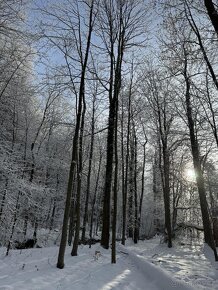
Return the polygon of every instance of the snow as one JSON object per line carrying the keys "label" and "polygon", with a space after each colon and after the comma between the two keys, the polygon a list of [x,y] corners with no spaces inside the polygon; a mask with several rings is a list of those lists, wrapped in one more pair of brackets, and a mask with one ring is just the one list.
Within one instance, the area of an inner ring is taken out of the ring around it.
{"label": "snow", "polygon": [[[90,249],[86,246],[80,246],[79,251],[79,256],[75,257],[71,257],[70,252],[71,248],[67,247],[65,262],[65,268],[61,270],[56,268],[58,247],[51,247],[38,249],[16,250],[11,250],[8,257],[5,256],[5,248],[0,248],[0,290],[12,289],[21,290],[52,290],[56,289],[61,290],[108,290],[112,289],[139,290],[165,290],[176,289],[180,290],[203,289],[208,289],[213,290],[218,289],[218,264],[211,262],[210,249],[205,247],[199,251],[194,252],[187,248],[183,249],[179,248],[168,249],[165,245],[160,245],[158,239],[141,242],[136,246],[130,241],[126,247],[119,245],[117,247],[117,264],[111,265],[110,250],[104,250],[99,245],[95,245]],[[100,251],[101,255],[97,258],[95,256],[95,251]]]}

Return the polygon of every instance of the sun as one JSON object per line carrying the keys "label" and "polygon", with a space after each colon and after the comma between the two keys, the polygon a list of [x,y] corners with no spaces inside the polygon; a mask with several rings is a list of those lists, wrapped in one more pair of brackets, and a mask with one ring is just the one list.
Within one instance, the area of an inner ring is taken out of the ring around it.
{"label": "sun", "polygon": [[196,180],[196,174],[195,170],[191,168],[187,168],[185,171],[185,177],[188,181],[195,182]]}

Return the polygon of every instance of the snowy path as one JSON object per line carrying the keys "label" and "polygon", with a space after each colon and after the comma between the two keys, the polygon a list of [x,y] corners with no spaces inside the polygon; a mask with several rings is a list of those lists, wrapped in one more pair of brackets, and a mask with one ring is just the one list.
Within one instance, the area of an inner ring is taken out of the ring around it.
{"label": "snowy path", "polygon": [[165,244],[160,246],[159,239],[153,239],[149,241],[141,242],[137,245],[130,243],[128,246],[129,251],[149,261],[156,266],[162,269],[166,272],[170,274],[175,278],[180,281],[184,281],[191,285],[195,286],[197,289],[212,290],[218,290],[218,262],[214,262],[213,252],[206,246],[183,246],[183,247],[174,245],[174,247],[169,250]]}
{"label": "snowy path", "polygon": [[[89,249],[88,247],[80,247],[78,257],[70,257],[70,248],[67,249],[65,264],[67,264],[63,270],[56,269],[57,252],[59,248],[53,247],[48,248],[10,251],[10,257],[5,257],[2,248],[0,254],[0,290],[56,290],[108,290],[112,289],[116,290],[168,290],[175,289],[180,290],[197,289],[190,286],[198,284],[198,289],[216,290],[216,270],[210,265],[208,260],[204,256],[204,260],[195,258],[189,253],[188,259],[182,252],[179,252],[175,249],[169,250],[164,246],[152,243],[148,241],[139,243],[137,246],[130,244],[125,248],[118,245],[118,257],[116,265],[110,265],[110,251],[103,250],[98,244]],[[94,259],[95,250],[100,250],[102,255],[98,260]],[[199,282],[195,284],[196,280],[196,273],[198,273],[197,280]],[[196,266],[200,267],[197,272]]]}
{"label": "snowy path", "polygon": [[[70,249],[67,250],[66,259],[66,265],[64,269],[60,270],[55,267],[57,252],[57,248],[49,248],[28,250],[22,251],[11,251],[10,257],[5,257],[1,254],[0,275],[0,290],[12,289],[21,290],[52,290],[57,289],[70,290],[97,290],[122,289],[131,290],[135,289],[159,290],[152,281],[147,280],[141,272],[137,268],[128,256],[128,255],[120,253],[118,257],[117,265],[110,265],[110,255],[107,251],[103,251],[98,245],[89,250],[86,246],[81,251],[80,257],[70,257]],[[96,249],[100,249],[102,255],[96,262],[93,256]]]}

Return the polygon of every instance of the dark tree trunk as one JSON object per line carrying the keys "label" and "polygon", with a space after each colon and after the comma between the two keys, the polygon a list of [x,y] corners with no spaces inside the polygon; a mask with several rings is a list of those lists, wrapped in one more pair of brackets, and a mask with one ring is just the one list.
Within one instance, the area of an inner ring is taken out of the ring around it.
{"label": "dark tree trunk", "polygon": [[[198,40],[199,45],[201,50],[206,64],[209,70],[215,86],[218,90],[218,81],[212,65],[209,59],[203,43],[202,40],[199,30],[196,24],[192,15],[191,10],[187,4],[187,7],[189,15],[187,15],[187,18],[190,25],[196,36]],[[217,22],[218,20],[218,14],[217,16]],[[207,0],[204,1],[207,2]],[[209,0],[208,2],[210,2]]]}
{"label": "dark tree trunk", "polygon": [[205,242],[213,249],[216,262],[218,259],[212,230],[207,201],[203,174],[202,172],[200,158],[199,147],[196,135],[195,134],[195,128],[193,119],[192,114],[192,109],[190,91],[191,86],[190,85],[190,80],[187,74],[187,54],[184,48],[185,60],[185,65],[183,74],[185,79],[186,87],[186,106],[189,131],[193,161],[194,167],[196,174],[196,179],[199,196],[202,216],[204,230],[204,234]]}
{"label": "dark tree trunk", "polygon": [[75,227],[75,222],[76,204],[76,195],[78,183],[77,182],[77,174],[78,168],[75,169],[75,174],[73,180],[72,190],[71,201],[69,217],[69,221],[68,238],[68,245],[71,246],[73,235],[74,237]]}
{"label": "dark tree trunk", "polygon": [[38,222],[36,219],[34,225],[33,239],[34,240],[36,244],[37,238],[37,234],[38,226]]}
{"label": "dark tree trunk", "polygon": [[147,139],[146,141],[143,145],[143,163],[142,167],[141,184],[141,191],[139,207],[139,216],[138,221],[139,233],[140,231],[141,222],[142,214],[142,206],[144,194],[144,190],[145,174],[145,170],[146,154],[146,149]]}
{"label": "dark tree trunk", "polygon": [[128,205],[128,213],[129,217],[128,224],[128,234],[129,238],[133,238],[134,220],[134,211],[133,207],[134,197],[134,164],[135,160],[134,151],[134,145],[133,136],[131,136],[130,151],[130,155],[129,174],[129,186]]}
{"label": "dark tree trunk", "polygon": [[49,228],[50,231],[53,230],[54,220],[56,208],[56,196],[53,201],[53,204],[51,216]]}
{"label": "dark tree trunk", "polygon": [[93,222],[95,210],[95,207],[97,195],[99,179],[100,175],[102,159],[102,152],[100,152],[100,156],[98,170],[97,175],[95,188],[93,200],[92,205],[91,213],[90,230],[89,237],[90,235],[90,242],[92,238],[93,226]]}
{"label": "dark tree trunk", "polygon": [[121,242],[124,246],[125,244],[126,224],[126,202],[125,185],[125,165],[124,148],[124,114],[123,99],[122,101],[122,108],[121,125],[121,150],[122,168],[122,237]]}
{"label": "dark tree trunk", "polygon": [[5,201],[7,192],[8,182],[8,178],[6,178],[5,187],[3,195],[1,202],[0,211],[0,221],[3,213],[3,210],[5,205]]}
{"label": "dark tree trunk", "polygon": [[126,155],[125,162],[126,166],[125,171],[124,185],[123,194],[122,198],[123,198],[123,214],[122,233],[122,245],[125,245],[126,231],[126,221],[127,201],[128,182],[129,166],[129,147],[130,129],[131,111],[131,106],[132,90],[133,76],[133,72],[132,70],[128,98],[128,110],[127,129],[127,134],[126,139],[127,137],[126,146]]}
{"label": "dark tree trunk", "polygon": [[80,217],[81,197],[82,174],[83,158],[83,136],[84,128],[85,116],[86,108],[85,97],[83,94],[83,108],[81,124],[80,132],[79,145],[79,159],[78,166],[77,183],[78,181],[77,187],[76,206],[76,228],[75,233],[73,246],[71,254],[73,256],[77,256],[78,244],[79,244],[80,224]]}
{"label": "dark tree trunk", "polygon": [[56,208],[57,199],[59,187],[60,180],[59,182],[59,175],[57,171],[56,180],[56,194],[53,201],[53,205],[51,217],[50,222],[49,229],[52,230],[53,228],[55,216]]}
{"label": "dark tree trunk", "polygon": [[169,154],[167,148],[166,149],[163,145],[163,165],[164,171],[163,169],[164,179],[163,190],[164,196],[165,214],[165,227],[167,231],[167,233],[168,247],[171,248],[172,246],[172,235],[171,222],[170,203],[170,193],[169,174]]}
{"label": "dark tree trunk", "polygon": [[61,269],[64,268],[64,258],[67,240],[68,222],[71,205],[71,201],[72,187],[77,161],[78,147],[78,142],[81,119],[82,108],[82,104],[84,96],[85,84],[85,78],[87,66],[90,47],[92,30],[93,26],[93,11],[94,1],[92,1],[90,5],[89,20],[89,28],[86,46],[86,50],[84,58],[84,62],[81,64],[82,68],[81,76],[80,81],[79,95],[78,110],[76,119],[76,123],[74,135],[73,140],[72,155],[70,168],[67,189],[65,206],[63,222],[61,240],[59,250],[57,265],[57,268]]}
{"label": "dark tree trunk", "polygon": [[15,226],[17,221],[17,217],[19,208],[19,201],[21,194],[21,192],[19,191],[17,196],[15,209],[13,219],[11,232],[7,247],[6,256],[8,256],[11,245],[12,239],[14,234]]}
{"label": "dark tree trunk", "polygon": [[85,242],[86,222],[87,224],[88,214],[88,207],[90,195],[90,183],[91,179],[92,161],[93,155],[94,139],[95,121],[95,98],[94,96],[93,102],[92,113],[91,132],[91,140],[89,158],[89,162],[87,180],[87,185],[86,192],[85,205],[83,222],[82,231],[81,241],[84,243]]}
{"label": "dark tree trunk", "polygon": [[212,0],[204,0],[204,3],[207,10],[207,12],[210,18],[212,24],[218,36],[218,14],[214,4]]}
{"label": "dark tree trunk", "polygon": [[109,247],[110,229],[110,207],[111,191],[112,175],[113,167],[114,135],[114,127],[115,107],[115,103],[113,99],[110,105],[110,107],[108,128],[107,147],[107,155],[106,168],[105,185],[104,190],[103,211],[103,220],[101,240],[101,245],[106,249],[110,248]]}
{"label": "dark tree trunk", "polygon": [[172,119],[167,116],[166,105],[166,101],[164,98],[163,103],[163,104],[160,103],[159,98],[159,93],[157,90],[156,102],[158,110],[157,109],[158,117],[158,122],[160,137],[159,145],[160,149],[160,167],[162,183],[164,201],[165,217],[165,228],[167,236],[166,235],[166,240],[168,243],[168,247],[171,248],[172,246],[172,238],[171,219],[170,196],[170,185],[169,181],[170,169],[169,152],[168,145],[168,138],[169,130]]}
{"label": "dark tree trunk", "polygon": [[109,249],[110,230],[110,213],[111,193],[112,173],[113,169],[114,137],[115,114],[116,105],[116,101],[113,95],[114,75],[114,45],[115,44],[111,43],[110,64],[110,76],[109,99],[109,112],[108,127],[107,144],[107,148],[106,167],[105,182],[103,198],[103,204],[102,225],[101,244],[105,249]]}
{"label": "dark tree trunk", "polygon": [[138,221],[139,217],[138,216],[138,204],[137,187],[137,139],[135,131],[134,134],[135,144],[134,149],[135,153],[134,164],[134,196],[135,212],[134,229],[134,243],[137,243],[139,238],[139,226]]}
{"label": "dark tree trunk", "polygon": [[[104,248],[109,249],[110,225],[110,195],[113,169],[114,137],[115,124],[117,116],[116,115],[117,112],[116,107],[118,103],[118,99],[120,91],[121,85],[122,65],[126,33],[125,28],[123,16],[123,3],[119,2],[118,24],[116,21],[117,28],[114,31],[114,24],[113,7],[111,6],[111,10],[106,12],[109,14],[109,26],[110,48],[110,79],[109,98],[110,102],[109,115],[108,138],[107,139],[107,155],[106,168],[105,187],[104,191],[103,214],[103,224],[102,231],[101,244]],[[114,46],[115,42],[114,35],[117,34],[117,55],[115,58],[115,51]]]}
{"label": "dark tree trunk", "polygon": [[117,193],[118,187],[118,159],[117,140],[117,132],[118,114],[118,99],[116,102],[116,107],[115,126],[115,137],[114,144],[115,161],[114,180],[114,186],[113,191],[114,189],[113,200],[113,212],[112,231],[112,246],[111,259],[111,263],[115,264],[116,262],[116,233],[117,215]]}

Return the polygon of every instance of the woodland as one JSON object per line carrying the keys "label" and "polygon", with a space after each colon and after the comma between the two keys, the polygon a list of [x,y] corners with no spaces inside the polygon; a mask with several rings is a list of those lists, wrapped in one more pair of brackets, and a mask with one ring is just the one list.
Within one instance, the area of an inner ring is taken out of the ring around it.
{"label": "woodland", "polygon": [[217,251],[218,243],[218,30],[218,0],[212,0],[50,0],[46,1],[0,0],[0,226],[0,245],[7,257],[15,249],[48,246],[48,237],[56,247],[57,257],[55,264],[59,269],[64,269],[66,248],[70,247],[71,256],[79,256],[79,246],[100,243],[103,250],[111,250],[111,263],[115,264],[117,260],[117,244],[125,245],[130,238],[134,244],[157,237],[171,249],[176,244],[205,243],[211,248],[214,260],[218,261]]}

